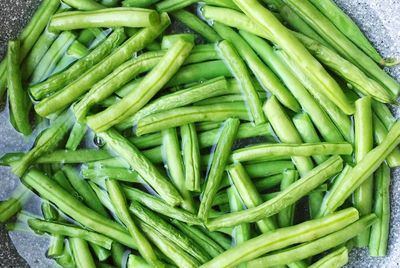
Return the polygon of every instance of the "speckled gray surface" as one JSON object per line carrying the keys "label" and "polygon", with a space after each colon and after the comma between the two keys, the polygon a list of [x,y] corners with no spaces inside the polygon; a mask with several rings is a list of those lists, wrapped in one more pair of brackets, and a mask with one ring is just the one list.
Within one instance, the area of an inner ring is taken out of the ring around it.
{"label": "speckled gray surface", "polygon": [[[400,12],[400,0],[335,0],[343,9],[352,16],[383,55],[400,58],[400,21],[397,16]],[[54,266],[44,256],[47,241],[28,234],[15,234],[7,235],[4,230],[4,226],[0,226],[0,267],[25,267],[29,265],[34,268],[41,268]],[[396,170],[393,177],[392,188],[392,215],[389,252],[388,256],[383,258],[370,258],[365,250],[352,250],[351,259],[348,267],[385,267],[389,268],[400,267],[400,171]],[[16,36],[37,5],[38,0],[0,0],[0,59],[3,54],[7,40]],[[29,141],[22,140],[12,129],[8,123],[7,116],[4,112],[0,114],[0,155],[6,152],[24,149],[28,147]],[[0,200],[4,199],[17,184],[16,178],[10,174],[9,170],[5,168],[0,168]],[[400,80],[400,66],[389,70],[391,74]],[[29,205],[31,210],[37,210],[35,202]],[[21,258],[16,251],[13,242],[26,261]],[[400,113],[395,110],[397,118]]]}

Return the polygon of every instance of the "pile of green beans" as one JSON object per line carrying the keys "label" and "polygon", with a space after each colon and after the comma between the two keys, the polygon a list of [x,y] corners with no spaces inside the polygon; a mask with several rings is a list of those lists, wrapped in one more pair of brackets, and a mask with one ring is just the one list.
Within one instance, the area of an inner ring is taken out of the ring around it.
{"label": "pile of green beans", "polygon": [[[93,268],[98,267],[241,267],[341,267],[349,263],[349,253],[353,247],[367,248],[371,256],[387,255],[390,226],[390,169],[400,166],[400,123],[391,113],[388,105],[397,101],[400,85],[377,65],[390,67],[396,60],[382,58],[354,22],[330,0],[122,0],[64,0],[61,6],[59,0],[44,0],[18,39],[8,41],[7,57],[0,63],[0,98],[7,92],[10,123],[20,135],[33,143],[29,151],[7,153],[0,157],[0,166],[8,166],[21,182],[6,200],[0,202],[0,223],[6,223],[9,230],[48,234],[50,240],[47,256],[63,267]],[[33,196],[40,202],[41,213],[26,211]],[[166,29],[172,24],[183,24],[179,32]],[[309,208],[303,211],[303,200]]]}

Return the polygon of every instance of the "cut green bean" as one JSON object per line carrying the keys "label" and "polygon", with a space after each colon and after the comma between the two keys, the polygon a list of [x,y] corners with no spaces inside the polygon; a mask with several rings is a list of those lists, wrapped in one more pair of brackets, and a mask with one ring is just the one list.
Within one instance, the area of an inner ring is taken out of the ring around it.
{"label": "cut green bean", "polygon": [[89,249],[88,245],[85,240],[84,240],[80,238],[75,238],[71,237],[70,239],[69,237],[69,242],[74,258],[77,268],[94,268],[97,266],[96,265]]}
{"label": "cut green bean", "polygon": [[118,66],[130,58],[133,53],[143,48],[147,44],[155,39],[170,23],[169,17],[165,14],[161,16],[161,22],[157,26],[144,28],[128,40],[121,46],[116,49],[112,54],[105,58],[99,63],[91,68],[78,79],[65,87],[60,91],[53,95],[44,99],[38,104],[35,107],[36,112],[42,116],[47,116],[67,106],[73,102],[83,94],[87,92],[93,85],[107,75]]}
{"label": "cut green bean", "polygon": [[193,43],[188,42],[181,40],[174,45],[165,55],[157,65],[151,72],[149,72],[136,89],[123,98],[116,104],[97,114],[87,118],[87,123],[93,130],[97,132],[106,130],[112,126],[122,121],[138,111],[162,88],[181,66],[193,47]]}
{"label": "cut green bean", "polygon": [[127,8],[122,7],[118,8],[110,8],[93,11],[74,11],[64,12],[53,16],[50,21],[48,30],[53,32],[89,28],[94,28],[101,27],[105,28],[120,27],[133,27],[137,28],[146,27],[150,27],[160,23],[160,19],[158,13],[154,10],[134,8]]}
{"label": "cut green bean", "polygon": [[[279,212],[277,218],[279,227],[283,228],[284,227],[288,227],[293,225],[294,219],[295,205],[287,207]],[[283,191],[286,189],[297,180],[299,176],[297,171],[293,170],[287,170],[283,172],[283,176],[280,187],[280,190]]]}
{"label": "cut green bean", "polygon": [[160,0],[126,0],[122,1],[122,3],[123,6],[132,7],[145,8],[150,6],[156,3],[162,1]]}
{"label": "cut green bean", "polygon": [[322,258],[308,267],[315,268],[340,268],[347,264],[349,258],[348,253],[348,249],[345,247],[341,247]]}
{"label": "cut green bean", "polygon": [[[245,99],[243,95],[241,94],[229,94],[231,95],[226,95],[217,97],[209,98],[203,100],[195,103],[195,105],[208,105],[213,104],[228,103],[245,101]],[[267,93],[265,92],[258,92],[255,94],[257,94],[260,101],[262,104],[267,98]]]}
{"label": "cut green bean", "polygon": [[[240,59],[237,57],[237,53],[242,57],[263,87],[277,97],[283,105],[294,111],[298,112],[300,109],[300,105],[293,96],[281,83],[274,73],[270,69],[266,67],[249,45],[242,39],[242,37],[230,28],[215,22],[213,26],[220,35],[227,40],[235,47],[237,52],[232,49],[226,48],[222,51],[220,47],[221,52],[225,52],[223,57],[241,86],[242,92],[246,98],[247,101],[250,101],[250,94],[249,89],[245,86],[251,84],[250,79],[244,75],[246,68]],[[249,102],[248,106],[256,105],[256,103]]]}
{"label": "cut green bean", "polygon": [[89,162],[103,160],[111,158],[113,156],[105,150],[93,149],[80,149],[75,151],[65,150],[57,150],[51,153],[46,154],[38,158],[36,162],[39,163],[59,163],[61,162],[65,164],[76,164]]}
{"label": "cut green bean", "polygon": [[136,135],[140,136],[141,135],[156,132],[166,128],[167,127],[175,127],[191,123],[206,121],[223,121],[230,117],[235,117],[244,120],[250,121],[249,118],[250,117],[243,102],[239,103],[226,103],[217,105],[197,106],[192,106],[172,109],[167,111],[152,114],[139,121],[136,130]]}
{"label": "cut green bean", "polygon": [[182,202],[182,198],[177,190],[157,169],[138,149],[117,132],[114,130],[109,130],[109,131],[100,133],[98,134],[101,139],[105,142],[110,149],[114,151],[127,161],[132,168],[164,199],[167,203],[174,206],[179,204]]}
{"label": "cut green bean", "polygon": [[236,136],[239,127],[240,121],[237,119],[230,118],[225,121],[220,133],[216,147],[213,155],[205,185],[205,188],[202,195],[200,206],[198,214],[199,218],[206,220],[214,198],[221,182],[225,167],[228,161],[232,146]]}
{"label": "cut green bean", "polygon": [[380,145],[376,147],[363,157],[361,161],[348,173],[339,188],[332,195],[329,202],[326,206],[326,210],[322,211],[322,215],[326,215],[336,210],[339,206],[343,204],[347,197],[349,197],[365,180],[369,178],[372,174],[381,164],[390,153],[399,145],[400,141],[400,122],[396,122],[395,124],[389,132],[387,136]]}
{"label": "cut green bean", "polygon": [[206,264],[202,265],[202,267],[225,267],[234,266],[242,262],[251,260],[271,251],[281,249],[294,244],[311,241],[342,229],[352,223],[356,221],[359,217],[357,210],[353,208],[349,208],[335,213],[335,214],[324,217],[325,218],[311,220],[294,226],[280,229],[274,232],[269,232],[249,240],[238,246],[226,251]]}
{"label": "cut green bean", "polygon": [[337,230],[323,237],[308,243],[302,244],[299,246],[287,249],[282,252],[273,254],[268,256],[251,261],[248,263],[253,267],[269,267],[277,265],[283,265],[298,260],[304,259],[323,252],[324,251],[344,243],[371,226],[376,221],[377,217],[373,214],[370,214],[346,226],[340,230]]}
{"label": "cut green bean", "polygon": [[386,256],[387,252],[389,234],[390,224],[390,170],[387,165],[384,162],[375,174],[375,203],[373,211],[378,217],[378,221],[372,225],[370,238],[369,245],[369,254],[372,256]]}
{"label": "cut green bean", "polygon": [[180,129],[181,138],[182,142],[182,154],[184,166],[185,178],[185,187],[190,191],[200,192],[202,183],[201,179],[201,172],[200,153],[198,137],[194,124],[186,124],[188,125],[183,125]]}
{"label": "cut green bean", "polygon": [[21,210],[23,205],[30,199],[31,195],[31,191],[22,185],[19,185],[12,193],[10,197],[7,200],[1,201],[0,206],[0,223],[3,223],[7,221]]}
{"label": "cut green bean", "polygon": [[95,167],[97,168],[83,168],[81,169],[81,173],[84,178],[87,178],[97,183],[109,178],[110,179],[133,183],[142,183],[140,176],[135,172],[131,170],[124,168],[119,168],[103,167],[99,168]]}
{"label": "cut green bean", "polygon": [[195,42],[196,37],[194,34],[188,33],[182,33],[180,34],[175,34],[167,35],[163,36],[161,43],[161,48],[164,49],[169,49],[177,42],[181,40],[184,40],[188,42],[193,43]]}
{"label": "cut green bean", "polygon": [[250,75],[245,64],[240,57],[235,49],[229,41],[224,40],[218,43],[217,47],[220,54],[225,63],[227,64],[230,69],[232,73],[239,83],[246,103],[254,121],[256,125],[261,124],[266,122],[265,116],[262,111],[262,105],[254,86],[250,78]]}
{"label": "cut green bean", "polygon": [[[382,143],[385,137],[387,136],[388,132],[384,125],[378,117],[378,116],[374,114],[373,116],[373,120],[374,134],[375,143],[378,144]],[[392,168],[400,166],[400,150],[399,148],[395,148],[389,155],[387,158],[388,165]]]}
{"label": "cut green bean", "polygon": [[21,54],[20,41],[8,41],[7,60],[7,74],[9,103],[11,120],[12,124],[16,130],[24,135],[29,135],[31,132],[31,127],[29,121],[29,116],[30,106],[28,96],[24,90],[22,86],[22,77],[21,72],[19,66],[21,59]]}
{"label": "cut green bean", "polygon": [[37,84],[30,87],[29,90],[31,94],[35,99],[39,100],[52,94],[73,81],[77,79],[84,73],[104,58],[115,48],[124,41],[126,37],[123,28],[118,28],[103,42],[85,57],[79,60],[75,63],[69,68],[57,74],[42,82]]}
{"label": "cut green bean", "polygon": [[106,7],[98,3],[94,0],[63,0],[66,4],[76,9],[81,10],[85,10],[89,11],[92,10],[104,9]]}
{"label": "cut green bean", "polygon": [[81,142],[87,130],[87,126],[84,124],[77,122],[76,122],[73,127],[71,131],[70,135],[67,141],[65,148],[69,150],[74,151],[77,149]]}
{"label": "cut green bean", "polygon": [[197,2],[196,0],[163,0],[156,4],[156,7],[157,11],[162,12],[171,12],[177,10],[182,9],[188,6]]}

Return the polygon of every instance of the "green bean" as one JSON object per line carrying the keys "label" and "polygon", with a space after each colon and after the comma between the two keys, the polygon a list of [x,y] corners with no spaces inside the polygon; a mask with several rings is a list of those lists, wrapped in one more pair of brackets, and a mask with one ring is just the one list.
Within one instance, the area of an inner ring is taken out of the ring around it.
{"label": "green bean", "polygon": [[51,153],[42,156],[37,159],[36,163],[59,163],[61,162],[67,164],[77,164],[108,159],[113,156],[105,150],[93,149],[80,149],[75,151],[65,150],[57,150]]}
{"label": "green bean", "polygon": [[236,5],[232,0],[205,0],[201,1],[204,2],[208,5],[214,6],[227,7],[227,8],[239,10],[239,9]]}
{"label": "green bean", "polygon": [[390,170],[387,165],[388,164],[383,163],[380,167],[375,174],[375,203],[373,211],[378,217],[378,221],[372,225],[370,238],[369,245],[369,254],[372,256],[386,256],[387,252],[388,241],[390,224]]}
{"label": "green bean", "polygon": [[301,83],[290,70],[274,52],[273,48],[266,42],[260,38],[241,30],[240,33],[245,39],[268,65],[270,66],[273,71],[277,73],[302,106],[305,112],[309,114],[313,122],[323,138],[328,142],[338,142],[343,141],[343,138],[338,130],[330,118],[313,97],[304,87]]}
{"label": "green bean", "polygon": [[135,145],[138,149],[145,149],[152,148],[158,146],[162,144],[162,139],[161,132],[159,132],[155,133],[141,136],[139,137],[135,136],[129,137],[129,141]]}
{"label": "green bean", "polygon": [[124,246],[119,243],[114,241],[112,245],[111,252],[111,254],[113,262],[116,266],[117,267],[123,267],[124,263],[124,258],[126,250]]}
{"label": "green bean", "polygon": [[214,122],[211,121],[207,122],[200,122],[195,124],[196,126],[196,130],[199,131],[205,131],[219,129],[221,127],[221,123],[219,122]]}
{"label": "green bean", "polygon": [[69,247],[65,247],[62,255],[57,257],[55,260],[60,266],[67,268],[75,268],[76,266],[75,262],[72,256],[71,255]]}
{"label": "green bean", "polygon": [[190,33],[182,33],[178,34],[174,34],[168,35],[163,36],[161,43],[161,48],[164,49],[168,49],[172,47],[175,43],[181,40],[188,41],[186,42],[194,43],[196,38],[196,37],[194,34]]}
{"label": "green bean", "polygon": [[230,71],[222,60],[214,60],[210,61],[192,64],[181,68],[179,72],[168,82],[167,87],[171,87],[179,85],[188,84],[195,82],[204,81],[212,79],[220,76],[231,77],[232,75]]}
{"label": "green bean", "polygon": [[110,211],[114,211],[114,209],[108,194],[104,191],[96,184],[92,182],[87,182],[96,194],[102,205]]}
{"label": "green bean", "polygon": [[106,167],[103,167],[99,168],[83,168],[81,169],[81,173],[84,178],[87,178],[97,183],[97,182],[101,182],[108,178],[120,181],[128,182],[133,183],[142,183],[142,182],[139,175],[135,172],[125,168],[116,168]]}
{"label": "green bean", "polygon": [[368,40],[360,29],[355,22],[336,5],[334,1],[329,0],[319,1],[311,0],[310,2],[319,9],[321,13],[325,15],[343,34],[362,50],[363,50],[365,54],[372,58],[374,61],[380,64],[384,64],[384,60],[373,46]]}
{"label": "green bean", "polygon": [[87,123],[93,130],[97,132],[106,130],[112,126],[122,121],[138,111],[162,88],[181,66],[193,47],[193,43],[191,43],[181,40],[174,45],[165,55],[157,65],[149,72],[136,89],[123,98],[116,104],[97,114],[87,118]]}
{"label": "green bean", "polygon": [[[243,92],[247,99],[249,99],[250,93],[246,87],[247,85],[251,85],[250,79],[242,74],[241,76],[238,68],[242,69],[241,74],[246,68],[243,63],[237,55],[238,52],[242,57],[263,87],[269,91],[279,99],[281,103],[290,109],[297,112],[300,110],[300,106],[293,96],[281,83],[274,73],[270,69],[266,67],[249,45],[242,39],[242,37],[230,28],[218,23],[214,23],[213,27],[222,37],[231,42],[231,44],[236,48],[237,54],[233,49],[225,48],[225,50],[220,50],[223,54],[222,56],[228,64],[228,65],[241,86]],[[255,105],[255,103],[249,103],[249,106]],[[261,111],[261,105],[259,105]]]}
{"label": "green bean", "polygon": [[133,248],[137,248],[135,243],[122,226],[101,215],[83,204],[75,198],[68,192],[55,182],[48,177],[44,175],[39,171],[35,169],[32,169],[22,177],[22,182],[31,187],[39,193],[44,198],[55,204],[62,212],[68,215],[81,224],[101,234],[106,235],[123,244]]}
{"label": "green bean", "polygon": [[11,121],[13,125],[16,130],[24,135],[29,135],[31,132],[31,127],[29,123],[29,114],[30,108],[29,101],[27,93],[23,90],[22,83],[22,77],[21,72],[19,66],[21,56],[20,41],[8,41],[7,62],[7,72],[8,90],[9,102]]}
{"label": "green bean", "polygon": [[342,205],[347,197],[360,186],[363,182],[369,178],[372,174],[381,164],[394,148],[399,145],[400,141],[400,122],[396,122],[395,124],[389,132],[387,136],[380,145],[376,147],[363,157],[361,161],[348,173],[339,188],[332,195],[327,205],[325,210],[322,215],[325,215],[334,211],[341,205]]}
{"label": "green bean", "polygon": [[42,82],[30,87],[29,90],[31,94],[35,99],[39,100],[57,91],[61,88],[67,85],[80,77],[84,73],[103,59],[115,48],[126,39],[123,28],[118,28],[103,42],[85,57],[79,60],[75,63],[69,68],[64,71],[57,74]]}
{"label": "green bean", "polygon": [[329,19],[319,12],[319,10],[309,2],[298,2],[291,0],[283,0],[287,4],[312,27],[343,56],[348,60],[352,62],[366,72],[370,76],[387,87],[393,95],[398,96],[400,89],[400,85],[386,73],[369,57],[341,33]]}
{"label": "green bean", "polygon": [[38,104],[35,107],[36,112],[42,116],[46,116],[55,112],[67,106],[73,102],[83,94],[87,92],[93,85],[107,75],[118,66],[130,58],[133,53],[143,48],[148,43],[155,39],[170,23],[169,17],[165,14],[161,16],[161,21],[159,25],[152,27],[142,28],[137,34],[133,36],[117,49],[110,55],[84,73],[81,77],[65,87],[60,91],[53,95],[44,99]]}
{"label": "green bean", "polygon": [[84,240],[79,238],[75,238],[71,237],[70,239],[69,237],[69,242],[75,261],[77,268],[95,268],[96,266],[93,258],[90,252],[87,242]]}
{"label": "green bean", "polygon": [[77,41],[81,43],[87,47],[91,47],[91,45],[94,41],[97,38],[101,36],[101,39],[105,39],[107,37],[105,33],[101,30],[103,29],[95,28],[87,28],[89,29],[85,29],[81,30],[77,38]]}
{"label": "green bean", "polygon": [[67,192],[72,193],[77,196],[79,195],[75,190],[70,183],[61,168],[54,173],[53,178],[58,184],[64,188],[64,190],[69,191]]}
{"label": "green bean", "polygon": [[[375,143],[378,144],[382,143],[385,137],[387,136],[388,132],[387,130],[381,121],[376,114],[373,115],[373,119],[374,135]],[[400,150],[399,148],[395,148],[389,155],[386,160],[389,166],[389,167],[393,168],[399,166],[400,166]]]}
{"label": "green bean", "polygon": [[346,141],[351,142],[353,141],[353,136],[352,123],[349,116],[347,116],[344,112],[340,110],[338,106],[323,94],[319,91],[319,85],[314,83],[306,77],[306,74],[300,70],[294,61],[290,59],[288,55],[280,51],[275,52],[283,59],[292,71],[302,83],[320,104],[328,114],[336,125],[339,130]]}
{"label": "green bean", "polygon": [[78,29],[102,27],[106,28],[117,27],[133,27],[137,28],[144,27],[150,27],[160,23],[160,19],[158,14],[155,10],[132,8],[125,8],[122,7],[118,8],[110,8],[91,11],[74,11],[64,12],[53,16],[49,23],[48,30],[54,32],[72,30]]}
{"label": "green bean", "polygon": [[190,212],[194,213],[195,209],[192,197],[189,191],[185,185],[185,173],[181,151],[177,132],[177,128],[170,128],[162,131],[162,153],[165,160],[166,168],[171,179],[173,183],[180,193],[183,198],[183,201],[181,205],[184,209]]}
{"label": "green bean", "polygon": [[340,230],[337,230],[323,237],[308,243],[302,244],[299,246],[287,249],[284,251],[266,256],[249,262],[250,267],[269,267],[277,265],[282,265],[294,261],[304,259],[323,252],[334,247],[344,243],[371,226],[376,221],[377,217],[373,214],[370,214],[346,226]]}
{"label": "green bean", "polygon": [[232,73],[237,80],[241,86],[242,91],[246,103],[254,121],[256,125],[261,124],[266,122],[265,117],[262,111],[262,105],[257,93],[251,81],[249,72],[247,70],[245,64],[240,57],[229,41],[224,40],[218,43],[217,47],[220,54],[223,59],[230,69]]}
{"label": "green bean", "polygon": [[92,249],[94,254],[99,261],[103,261],[107,260],[110,256],[111,254],[110,250],[105,249],[95,244],[91,243],[89,243],[89,244]]}
{"label": "green bean", "polygon": [[[263,201],[255,186],[250,179],[245,169],[239,162],[228,167],[227,170],[229,175],[245,206],[249,209],[259,206]],[[274,221],[270,218],[263,218],[256,222],[258,227],[262,233],[266,233],[276,228]]]}
{"label": "green bean", "polygon": [[[242,223],[242,224],[235,226],[232,231],[233,246],[237,246],[250,239],[250,225],[247,223]],[[226,191],[228,192],[230,211],[233,212],[239,211],[244,209],[244,207],[236,190],[234,186],[232,186]],[[242,268],[247,267],[245,264],[237,266]]]}
{"label": "green bean", "polygon": [[310,171],[299,180],[292,184],[285,190],[281,192],[275,197],[253,208],[240,212],[226,214],[217,218],[210,220],[207,224],[208,229],[215,230],[219,228],[232,226],[244,222],[254,222],[266,217],[272,216],[284,208],[294,203],[324,182],[330,177],[334,175],[340,171],[342,167],[342,159],[338,156],[333,156],[328,160]]}
{"label": "green bean", "polygon": [[185,235],[180,232],[174,227],[161,218],[153,212],[145,208],[135,201],[133,201],[130,206],[130,210],[134,215],[154,229],[163,236],[169,239],[173,243],[175,244],[202,263],[203,263],[211,259],[207,252],[202,248],[194,241]]}
{"label": "green bean", "polygon": [[68,138],[65,148],[68,150],[74,151],[77,149],[85,135],[87,130],[87,126],[84,124],[77,122],[75,122],[75,123]]}
{"label": "green bean", "polygon": [[286,157],[297,156],[301,156],[308,157],[314,155],[331,155],[335,154],[340,155],[350,155],[353,151],[352,145],[348,143],[338,143],[334,144],[328,143],[321,143],[309,144],[305,143],[301,144],[287,144],[283,143],[275,144],[266,143],[262,144],[259,144],[239,149],[233,152],[231,157],[233,161],[238,161],[242,162],[247,161],[262,159],[266,156],[282,156]]}
{"label": "green bean", "polygon": [[148,104],[136,113],[128,118],[117,126],[122,129],[135,124],[139,120],[151,114],[159,112],[166,111],[171,109],[180,107],[205,99],[209,97],[223,95],[230,91],[227,86],[227,82],[225,78],[219,77],[208,81],[204,83],[190,87],[186,89],[177,91],[177,92],[165,95],[152,102]]}
{"label": "green bean", "polygon": [[51,71],[50,77],[63,71],[68,67],[78,60],[87,55],[89,52],[88,48],[87,48],[82,44],[76,40],[71,44],[71,45],[66,52],[66,53],[59,61],[56,65],[52,72]]}
{"label": "green bean", "polygon": [[122,157],[156,192],[169,204],[173,206],[180,204],[182,202],[182,198],[176,189],[157,169],[138,149],[117,132],[113,130],[97,134],[102,138],[109,148],[114,151]]}
{"label": "green bean", "polygon": [[132,7],[145,8],[150,6],[162,0],[124,0],[122,3],[123,6]]}
{"label": "green bean", "polygon": [[31,219],[27,221],[31,228],[37,232],[45,232],[49,233],[53,235],[59,235],[77,238],[79,238],[95,244],[107,249],[111,249],[112,239],[105,236],[73,225],[67,224],[63,224],[55,222],[50,222],[37,219]]}
{"label": "green bean", "polygon": [[338,268],[342,267],[348,263],[348,249],[345,247],[341,247],[322,258],[308,267],[315,268]]}
{"label": "green bean", "polygon": [[[321,141],[315,129],[313,124],[310,119],[310,118],[307,113],[302,113],[295,115],[292,119],[292,120],[301,137],[304,142],[309,143],[320,143]],[[321,164],[323,162],[328,159],[328,156],[320,155],[313,155],[312,157],[317,164]]]}
{"label": "green bean", "polygon": [[159,198],[134,188],[126,187],[122,187],[124,188],[124,192],[127,198],[132,201],[136,201],[147,207],[152,210],[162,215],[187,223],[191,225],[199,225],[201,222],[196,216],[184,210],[177,208],[172,207],[164,202]]}
{"label": "green bean", "polygon": [[41,210],[42,214],[46,221],[57,221],[59,217],[58,211],[46,200],[42,200],[41,205]]}
{"label": "green bean", "polygon": [[75,190],[87,205],[92,209],[103,216],[108,218],[108,214],[106,210],[102,205],[96,194],[86,181],[81,177],[77,170],[70,166],[64,165],[62,169],[71,184]]}
{"label": "green bean", "polygon": [[194,227],[191,227],[183,223],[174,220],[173,223],[182,233],[186,235],[202,247],[210,256],[214,258],[220,254],[224,251],[224,248],[198,228]]}
{"label": "green bean", "polygon": [[199,262],[195,258],[191,256],[182,249],[172,242],[167,238],[157,232],[157,230],[151,227],[147,223],[139,222],[141,227],[144,232],[149,238],[160,250],[164,254],[175,263],[178,267],[182,268],[191,267],[199,267]]}
{"label": "green bean", "polygon": [[382,122],[387,130],[388,130],[393,126],[396,121],[396,120],[389,109],[388,106],[382,103],[376,101],[372,101],[372,106],[373,110],[377,116]]}
{"label": "green bean", "polygon": [[[229,94],[231,95],[226,95],[217,97],[209,98],[203,100],[195,103],[195,105],[208,105],[213,104],[228,103],[245,101],[245,99],[243,95],[241,94]],[[256,92],[261,103],[263,103],[267,98],[267,93],[265,92]]]}
{"label": "green bean", "polygon": [[375,99],[381,102],[386,103],[390,103],[395,101],[395,97],[376,81],[370,78],[361,70],[357,66],[343,58],[334,51],[315,41],[305,36],[300,34],[295,35],[321,63],[329,67],[333,71],[343,78],[352,85],[358,90],[364,94],[372,96]]}
{"label": "green bean", "polygon": [[[295,206],[289,206],[282,210],[278,213],[278,223],[279,227],[288,227],[293,225],[294,219]],[[286,189],[297,180],[299,176],[297,171],[293,170],[287,170],[283,172],[283,176],[280,187],[280,190],[283,191]]]}
{"label": "green bean", "polygon": [[30,77],[41,60],[58,36],[58,34],[50,32],[46,29],[41,35],[21,65],[21,70],[23,79],[25,80],[29,78]]}
{"label": "green bean", "polygon": [[152,247],[147,239],[139,230],[129,212],[127,203],[121,187],[116,180],[106,180],[106,184],[108,193],[115,212],[118,218],[121,220],[128,230],[131,236],[136,240],[138,247],[139,252],[145,259],[149,263],[156,267],[160,267],[164,265],[158,260]]}
{"label": "green bean", "polygon": [[163,0],[156,4],[156,7],[157,11],[162,12],[171,12],[177,10],[182,9],[193,4],[197,2],[198,1],[192,0]]}
{"label": "green bean", "polygon": [[249,240],[238,246],[226,251],[217,257],[202,266],[203,267],[227,267],[236,265],[242,262],[251,260],[271,251],[281,249],[294,244],[311,241],[337,231],[354,222],[359,218],[357,209],[349,208],[323,218],[311,220],[297,225],[280,229],[274,232],[269,232]]}
{"label": "green bean", "polygon": [[74,122],[68,112],[64,112],[53,121],[50,127],[44,130],[36,140],[33,148],[28,152],[17,162],[13,163],[12,168],[13,173],[18,176],[22,176],[32,163],[40,157],[46,153],[53,150],[63,138],[66,133]]}
{"label": "green bean", "polygon": [[76,9],[81,10],[89,10],[87,11],[94,10],[103,9],[106,7],[98,3],[94,0],[63,0],[66,4]]}
{"label": "green bean", "polygon": [[[369,151],[373,149],[373,131],[372,116],[371,99],[368,97],[363,97],[355,102],[356,107],[356,111],[354,115],[355,143],[355,158],[357,163],[361,161]],[[373,190],[373,178],[371,176],[354,192],[354,204],[362,216],[371,213],[372,208]],[[368,246],[370,232],[367,229],[365,232],[356,237],[356,243],[359,247]]]}
{"label": "green bean", "polygon": [[211,208],[212,202],[216,194],[222,178],[226,164],[227,164],[233,143],[236,137],[240,122],[238,119],[229,118],[225,121],[220,133],[218,140],[211,162],[210,167],[206,181],[205,188],[202,194],[202,197],[198,214],[199,218],[206,220],[208,217],[209,209]]}
{"label": "green bean", "polygon": [[181,9],[173,12],[172,11],[172,16],[174,17],[188,27],[199,34],[203,37],[209,42],[214,43],[220,40],[221,38],[212,28],[200,19],[195,15],[183,9]]}
{"label": "green bean", "polygon": [[30,84],[36,84],[44,80],[49,77],[53,70],[64,54],[71,45],[76,38],[76,35],[71,32],[62,32],[53,43],[44,55],[33,72],[30,79]]}
{"label": "green bean", "polygon": [[235,117],[249,121],[249,115],[243,103],[223,103],[225,104],[201,106],[194,106],[177,108],[162,112],[152,114],[138,121],[136,131],[136,135],[138,136],[159,131],[167,127],[174,127],[201,121],[222,121],[230,117]]}
{"label": "green bean", "polygon": [[10,197],[6,200],[2,201],[0,204],[0,223],[3,223],[7,221],[21,210],[23,205],[30,199],[31,195],[31,191],[22,185],[19,185],[12,193]]}
{"label": "green bean", "polygon": [[185,187],[190,191],[200,192],[202,183],[201,178],[201,174],[200,151],[198,137],[194,124],[186,124],[188,125],[183,125],[180,129],[181,138],[182,142],[182,154],[184,166],[185,178]]}
{"label": "green bean", "polygon": [[207,235],[210,237],[226,250],[230,248],[231,248],[232,242],[233,242],[230,236],[231,233],[232,235],[232,230],[229,228],[225,229],[227,230],[223,230],[220,232],[207,232]]}
{"label": "green bean", "polygon": [[271,176],[259,179],[257,179],[254,183],[254,187],[255,185],[256,189],[269,189],[274,187],[280,185],[281,182],[283,178],[283,174],[277,174]]}

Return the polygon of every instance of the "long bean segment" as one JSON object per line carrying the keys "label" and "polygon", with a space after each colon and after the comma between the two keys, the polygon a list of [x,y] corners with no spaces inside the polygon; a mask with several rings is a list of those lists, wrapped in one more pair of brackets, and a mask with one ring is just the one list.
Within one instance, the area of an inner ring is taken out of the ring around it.
{"label": "long bean segment", "polygon": [[234,266],[242,262],[251,260],[271,251],[281,249],[293,244],[310,241],[324,236],[341,229],[359,219],[358,211],[351,207],[350,209],[346,209],[320,219],[311,220],[297,225],[280,229],[274,232],[269,232],[249,240],[238,246],[226,251],[201,267],[227,267]]}
{"label": "long bean segment", "polygon": [[98,3],[94,0],[64,0],[64,2],[70,6],[79,10],[89,10],[87,11],[94,10],[103,9],[106,7]]}
{"label": "long bean segment", "polygon": [[146,77],[142,80],[137,88],[122,99],[116,104],[110,107],[98,114],[88,117],[87,122],[90,127],[97,132],[106,130],[112,126],[122,121],[138,111],[162,88],[177,71],[186,59],[193,47],[193,43],[182,40],[180,40],[172,47],[154,69],[146,75]]}
{"label": "long bean segment", "polygon": [[200,151],[198,137],[194,124],[189,124],[181,127],[180,131],[182,142],[182,152],[184,165],[185,179],[185,186],[189,191],[193,191],[200,192],[202,183],[201,178],[201,174]]}
{"label": "long bean segment", "polygon": [[102,9],[94,11],[76,11],[64,12],[53,16],[49,24],[49,30],[54,32],[86,28],[91,28],[104,27],[108,28],[115,27],[149,27],[158,24],[160,20],[158,13],[154,10],[134,8],[113,8],[109,9]]}
{"label": "long bean segment", "polygon": [[327,255],[311,265],[311,266],[308,267],[315,268],[324,268],[333,267],[337,268],[342,267],[348,263],[349,258],[348,254],[348,250],[346,247],[342,247],[338,249]]}

